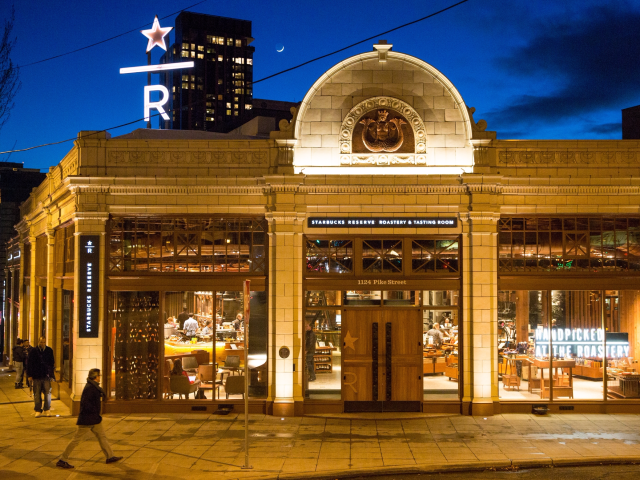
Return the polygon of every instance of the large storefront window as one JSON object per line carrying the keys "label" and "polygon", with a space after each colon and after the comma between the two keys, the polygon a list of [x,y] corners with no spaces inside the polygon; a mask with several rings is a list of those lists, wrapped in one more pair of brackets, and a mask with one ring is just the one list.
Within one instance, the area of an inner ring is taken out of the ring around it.
{"label": "large storefront window", "polygon": [[[184,399],[215,400],[242,399],[244,395],[245,349],[248,342],[249,397],[264,398],[267,392],[267,308],[265,292],[251,291],[250,306],[250,321],[247,327],[249,342],[244,337],[243,293],[239,291],[168,291],[164,292],[111,292],[109,301],[112,320],[112,344],[114,348],[112,389],[115,399],[124,400],[160,398],[168,401]],[[163,349],[157,345],[158,334],[163,335]],[[145,354],[150,360],[145,362]]]}
{"label": "large storefront window", "polygon": [[266,268],[265,250],[266,232],[266,224],[263,218],[234,218],[114,217],[110,222],[110,239],[109,272],[166,272],[189,273],[201,272],[230,273],[263,273]]}
{"label": "large storefront window", "polygon": [[587,273],[623,272],[640,272],[640,253],[637,248],[640,243],[640,217],[502,217],[499,222],[499,272],[546,272]]}
{"label": "large storefront window", "polygon": [[[637,388],[639,380],[634,353],[636,339],[628,333],[634,330],[637,317],[636,291],[585,291],[553,290],[549,291],[500,291],[498,300],[499,316],[498,370],[501,381],[500,398],[506,400],[531,400],[550,399],[553,391],[553,400],[596,400],[640,397]],[[604,376],[605,361],[608,375],[605,394]]]}

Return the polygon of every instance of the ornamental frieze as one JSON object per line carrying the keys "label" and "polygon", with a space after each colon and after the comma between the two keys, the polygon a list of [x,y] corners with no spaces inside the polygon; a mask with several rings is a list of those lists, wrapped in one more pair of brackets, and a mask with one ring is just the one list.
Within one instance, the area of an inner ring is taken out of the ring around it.
{"label": "ornamental frieze", "polygon": [[107,156],[108,165],[119,166],[144,165],[157,165],[178,166],[189,165],[193,166],[202,165],[222,165],[226,166],[241,165],[267,165],[269,156],[267,150],[223,150],[201,151],[152,151],[148,152],[142,151],[110,150]]}
{"label": "ornamental frieze", "polygon": [[498,163],[502,165],[511,165],[515,166],[522,165],[610,165],[636,164],[640,163],[640,152],[624,150],[616,151],[569,151],[565,150],[551,151],[547,150],[543,151],[536,151],[528,150],[524,151],[504,150],[498,150]]}

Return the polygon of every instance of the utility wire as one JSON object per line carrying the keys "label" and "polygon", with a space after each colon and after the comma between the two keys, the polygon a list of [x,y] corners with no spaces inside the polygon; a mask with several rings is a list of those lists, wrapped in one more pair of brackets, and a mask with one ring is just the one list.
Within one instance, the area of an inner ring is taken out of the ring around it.
{"label": "utility wire", "polygon": [[[382,35],[398,30],[425,20],[447,11],[469,1],[470,0],[463,0],[457,3],[421,18],[404,24],[373,36],[367,38],[335,51],[310,60],[293,67],[292,67],[247,84],[252,85],[267,80],[325,58],[336,54],[370,40],[378,38]],[[78,136],[68,139],[39,145],[17,150],[11,150],[0,152],[0,155],[10,154],[16,152],[22,152],[44,147],[56,145],[77,140]],[[92,133],[88,136],[124,127],[145,119],[140,117],[139,119]],[[84,49],[111,40],[108,39],[103,41],[77,50],[29,64],[28,65],[39,63]],[[201,100],[189,104],[179,109],[173,109],[177,112],[204,102]],[[111,38],[115,38],[137,30],[135,29]],[[187,8],[191,8],[208,0],[204,0]],[[154,115],[150,115],[150,118],[157,117],[160,113]],[[170,17],[174,13],[163,18]]]}
{"label": "utility wire", "polygon": [[[85,50],[110,41],[133,32],[139,31],[142,28],[149,26],[150,22],[141,26],[106,39],[71,51],[36,61],[18,66],[18,68],[22,68],[46,62],[78,52]],[[183,11],[194,7],[208,1],[209,0],[203,0],[161,18],[158,20],[162,20],[182,12]]]}
{"label": "utility wire", "polygon": [[378,39],[379,37],[403,28],[423,21],[444,12],[454,8],[470,0],[463,0],[426,16],[399,26],[394,28],[367,38],[327,54],[315,58],[290,68],[281,71],[263,78],[251,83],[254,84],[267,80],[285,73],[302,67],[306,65],[328,57],[336,54],[373,39]]}

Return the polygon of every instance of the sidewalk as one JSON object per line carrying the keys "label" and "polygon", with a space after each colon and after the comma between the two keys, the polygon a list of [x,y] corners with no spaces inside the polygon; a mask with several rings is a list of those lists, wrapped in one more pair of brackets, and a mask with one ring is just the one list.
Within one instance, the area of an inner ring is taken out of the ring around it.
{"label": "sidewalk", "polygon": [[32,403],[6,403],[29,396],[13,388],[13,374],[1,370],[0,378],[0,479],[44,479],[48,480],[93,478],[152,479],[219,479],[258,478],[263,479],[332,478],[371,473],[426,472],[466,469],[504,468],[518,466],[632,462],[640,463],[640,415],[586,415],[572,414],[538,417],[531,415],[501,415],[488,418],[440,415],[388,420],[363,420],[308,417],[283,419],[260,415],[250,415],[252,470],[243,470],[243,417],[232,414],[225,416],[202,414],[106,415],[103,422],[116,455],[125,456],[124,461],[108,466],[93,436],[77,448],[69,462],[77,467],[73,470],[57,469],[54,465],[75,430],[75,420],[61,401],[54,402],[53,413],[61,417],[34,418]]}

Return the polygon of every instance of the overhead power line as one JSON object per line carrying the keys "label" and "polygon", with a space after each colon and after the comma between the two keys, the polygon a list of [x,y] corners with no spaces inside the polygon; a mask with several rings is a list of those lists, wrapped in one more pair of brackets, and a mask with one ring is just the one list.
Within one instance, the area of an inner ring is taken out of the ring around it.
{"label": "overhead power line", "polygon": [[[368,41],[379,38],[381,36],[415,24],[445,12],[469,1],[470,0],[462,0],[443,9],[428,15],[367,38],[327,54],[315,58],[260,79],[251,83],[251,85],[262,82],[280,75],[302,67],[309,64],[331,56]],[[22,152],[44,147],[56,145],[77,140],[78,136],[68,139],[34,146],[16,150],[11,150],[0,152],[0,155]],[[124,127],[143,120],[145,118],[138,118],[138,119],[112,127],[97,131],[88,136]],[[176,111],[188,108],[204,102],[202,101],[195,101],[179,109],[172,109]],[[136,30],[135,29],[111,38],[116,38]],[[187,8],[191,8],[208,0],[204,0]],[[58,57],[52,57],[35,63],[49,60]],[[95,45],[111,40],[108,39],[93,45]],[[90,47],[88,46],[74,51],[74,52]],[[156,117],[160,115],[159,113],[149,117]],[[163,17],[164,19],[176,13]],[[66,55],[72,52],[58,56]]]}
{"label": "overhead power line", "polygon": [[281,71],[263,78],[251,83],[254,84],[267,80],[317,61],[329,57],[363,43],[375,39],[379,39],[379,37],[417,23],[421,22],[465,3],[470,0],[463,0],[459,2],[433,13],[418,19],[369,37],[327,54],[315,58],[290,68]]}
{"label": "overhead power line", "polygon": [[[141,26],[119,34],[95,43],[81,47],[71,51],[46,58],[19,66],[21,68],[31,66],[49,61],[75,53],[100,45],[106,43],[115,39],[149,26],[151,22]],[[162,20],[170,17],[208,1],[209,0],[203,0],[161,18],[158,20]]]}

